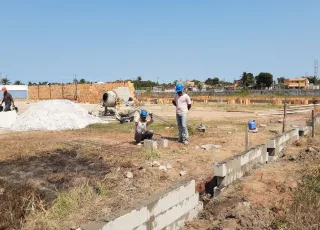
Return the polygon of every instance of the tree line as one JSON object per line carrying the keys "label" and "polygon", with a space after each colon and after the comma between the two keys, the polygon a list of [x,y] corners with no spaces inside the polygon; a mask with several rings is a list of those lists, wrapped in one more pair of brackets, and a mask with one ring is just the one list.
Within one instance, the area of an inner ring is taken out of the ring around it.
{"label": "tree line", "polygon": [[[6,76],[5,78],[1,78],[0,84],[1,83],[3,85],[10,85],[11,83],[11,82]],[[17,81],[14,81],[13,85],[25,85],[19,80],[15,80]]]}
{"label": "tree line", "polygon": [[[259,89],[269,88],[274,84],[276,84],[271,73],[265,72],[261,72],[259,75],[255,76],[251,73],[243,72],[240,78],[237,82],[239,86],[246,88]],[[176,80],[170,83],[166,83],[158,84],[158,82],[147,80],[148,81],[143,81],[141,76],[138,76],[136,79],[118,80],[115,82],[131,81],[134,85],[136,89],[147,88],[158,86],[163,86],[167,87],[176,85],[178,81]],[[217,77],[207,78],[204,82],[206,86],[213,87],[219,87],[228,85],[232,85],[232,83],[227,81],[221,80]],[[28,84],[29,86],[34,85],[59,85],[62,83],[43,81],[45,82],[30,82],[29,80]],[[314,76],[309,76],[305,77],[303,76],[300,78],[307,78],[311,84],[319,84],[320,80]],[[73,83],[82,84],[92,84],[93,82],[88,81],[83,78],[82,77],[79,81],[77,80],[73,82],[65,83],[68,84],[75,84]],[[10,85],[11,81],[6,77],[1,79],[0,83],[3,85]],[[278,77],[276,82],[280,85],[284,84],[285,77]],[[196,87],[200,88],[203,86],[199,80],[193,79],[193,81]],[[13,85],[25,85],[19,80],[13,81]]]}
{"label": "tree line", "polygon": [[255,76],[251,73],[243,72],[239,81],[240,85],[241,86],[245,88],[262,89],[271,87],[271,86],[275,83],[273,79],[273,75],[267,72],[261,72],[259,75]]}

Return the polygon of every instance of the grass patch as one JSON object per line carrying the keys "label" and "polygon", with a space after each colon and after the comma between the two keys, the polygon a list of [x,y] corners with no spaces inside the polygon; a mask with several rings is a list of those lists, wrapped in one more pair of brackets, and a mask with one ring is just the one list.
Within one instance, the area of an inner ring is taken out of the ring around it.
{"label": "grass patch", "polygon": [[130,123],[123,123],[125,124],[116,123],[100,124],[102,123],[92,124],[86,127],[86,130],[91,131],[96,131],[104,133],[114,132],[127,133],[134,133],[135,127],[134,123],[132,122]]}
{"label": "grass patch", "polygon": [[75,213],[80,209],[86,205],[97,196],[107,196],[110,194],[103,184],[104,183],[96,182],[89,186],[89,182],[82,185],[74,188],[68,191],[61,192],[58,196],[54,201],[51,207],[47,209],[43,209],[32,213],[27,219],[28,220],[22,228],[23,229],[37,230],[44,229],[61,229],[61,223],[66,220],[69,216]]}
{"label": "grass patch", "polygon": [[88,184],[84,184],[84,185],[74,188],[66,192],[63,192],[59,194],[53,205],[48,211],[48,215],[49,219],[57,220],[61,220],[65,217],[69,215],[79,208],[81,208],[86,201],[87,201],[95,194],[93,189]]}
{"label": "grass patch", "polygon": [[315,169],[309,170],[303,179],[301,183],[294,193],[293,202],[291,207],[289,216],[287,217],[288,221],[288,225],[289,229],[320,229],[320,168],[318,165]]}
{"label": "grass patch", "polygon": [[156,149],[147,149],[149,150],[145,150],[144,155],[147,160],[159,159],[161,157],[161,153]]}
{"label": "grass patch", "polygon": [[[133,134],[135,130],[135,125],[134,121],[129,123],[122,124],[118,123],[100,124],[99,123],[95,124],[92,124],[86,127],[86,130],[91,131],[95,131],[105,133],[117,132],[120,133],[131,133]],[[153,130],[155,133],[164,131],[166,127],[170,127],[170,125],[162,122],[155,121],[155,122],[148,127],[149,130]],[[176,124],[174,123],[176,122],[172,121],[173,124]]]}

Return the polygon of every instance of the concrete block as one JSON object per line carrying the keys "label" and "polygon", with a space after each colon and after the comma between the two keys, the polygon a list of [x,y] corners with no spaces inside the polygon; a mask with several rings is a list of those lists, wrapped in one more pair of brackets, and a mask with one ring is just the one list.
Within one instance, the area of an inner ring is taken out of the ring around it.
{"label": "concrete block", "polygon": [[102,230],[114,230],[113,226],[113,222],[112,221],[106,224],[102,227]]}
{"label": "concrete block", "polygon": [[150,213],[147,207],[145,206],[137,210],[137,214],[139,222],[139,225],[141,225],[145,223],[149,220],[150,216]]}
{"label": "concrete block", "polygon": [[168,146],[168,140],[166,139],[159,139],[155,140],[157,141],[157,147],[160,148],[167,148]]}
{"label": "concrete block", "polygon": [[268,138],[267,144],[267,148],[276,148],[276,145],[275,138],[270,138],[269,140]]}
{"label": "concrete block", "polygon": [[154,219],[151,223],[151,229],[155,230],[159,230],[163,229],[177,220],[182,216],[186,214],[190,211],[198,206],[199,200],[199,195],[195,193],[193,196],[187,198],[183,201],[174,206],[166,211],[161,213],[157,216]]}
{"label": "concrete block", "polygon": [[[119,217],[113,221],[112,222],[112,228],[113,230],[128,229],[133,229],[139,226],[140,226],[139,220],[138,211],[134,210],[129,213],[127,213]],[[104,228],[103,230],[105,230]]]}
{"label": "concrete block", "polygon": [[197,217],[199,212],[203,209],[203,203],[201,202],[199,202],[198,205],[187,213],[183,215],[177,219],[172,223],[164,228],[166,230],[176,230],[181,229],[184,225],[186,221],[189,221]]}
{"label": "concrete block", "polygon": [[146,224],[142,224],[144,225],[141,225],[138,227],[132,230],[148,230],[148,225]]}
{"label": "concrete block", "polygon": [[195,186],[196,188],[195,180],[190,181],[188,184],[187,184],[183,186],[182,185],[179,189],[179,200],[180,202],[186,199],[186,198],[190,197],[195,194]]}
{"label": "concrete block", "polygon": [[147,205],[146,206],[150,217],[155,216],[161,213],[162,212],[162,208],[158,200],[162,198],[157,196],[158,195],[154,195],[152,196],[147,198],[142,202]]}
{"label": "concrete block", "polygon": [[219,163],[215,163],[214,166],[214,175],[216,176],[223,177],[227,175],[227,162],[217,162]]}
{"label": "concrete block", "polygon": [[278,156],[268,156],[268,160],[269,162],[273,162],[277,160],[278,158]]}
{"label": "concrete block", "polygon": [[148,149],[157,149],[157,141],[151,140],[144,140],[144,147]]}
{"label": "concrete block", "polygon": [[161,207],[162,212],[163,212],[176,205],[180,202],[180,188],[178,188],[170,192],[165,196],[159,200],[159,204]]}

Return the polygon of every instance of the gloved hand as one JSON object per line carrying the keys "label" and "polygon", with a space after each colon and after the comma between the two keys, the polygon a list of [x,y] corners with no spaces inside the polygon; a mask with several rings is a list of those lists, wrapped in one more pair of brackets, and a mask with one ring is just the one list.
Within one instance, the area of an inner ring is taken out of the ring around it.
{"label": "gloved hand", "polygon": [[152,119],[153,114],[150,110],[149,113],[149,114]]}

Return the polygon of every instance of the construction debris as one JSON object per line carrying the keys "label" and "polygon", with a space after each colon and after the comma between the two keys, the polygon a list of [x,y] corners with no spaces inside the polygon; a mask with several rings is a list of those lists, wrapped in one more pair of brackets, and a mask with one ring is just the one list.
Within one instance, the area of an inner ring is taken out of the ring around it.
{"label": "construction debris", "polygon": [[216,149],[220,149],[221,147],[221,145],[209,144],[205,144],[207,145],[202,145],[199,147],[205,150]]}
{"label": "construction debris", "polygon": [[130,179],[134,178],[133,177],[133,176],[132,172],[128,171],[126,174],[126,177]]}
{"label": "construction debris", "polygon": [[179,175],[182,176],[186,175],[187,172],[185,171],[180,171]]}
{"label": "construction debris", "polygon": [[159,167],[160,165],[160,163],[156,161],[153,161],[152,163],[152,167]]}
{"label": "construction debris", "polygon": [[167,169],[165,165],[160,165],[159,168],[160,171],[167,171]]}

